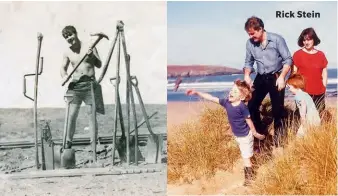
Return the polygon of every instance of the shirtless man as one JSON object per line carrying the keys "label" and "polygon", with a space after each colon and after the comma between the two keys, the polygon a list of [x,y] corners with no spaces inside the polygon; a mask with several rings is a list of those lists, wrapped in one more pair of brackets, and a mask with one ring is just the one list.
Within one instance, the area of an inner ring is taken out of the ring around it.
{"label": "shirtless man", "polygon": [[[77,69],[72,76],[72,80],[68,86],[66,94],[73,95],[69,108],[69,114],[67,136],[66,141],[66,148],[71,148],[73,138],[76,128],[76,123],[78,115],[82,101],[88,106],[88,113],[90,117],[92,114],[92,107],[91,84],[94,83],[94,90],[96,106],[96,112],[104,114],[104,107],[101,88],[99,84],[95,81],[95,67],[100,68],[102,64],[96,48],[90,49],[89,45],[83,42],[78,38],[76,29],[72,26],[66,26],[62,31],[62,35],[65,39],[69,45],[63,56],[63,61],[60,72],[62,79],[62,83],[68,78],[67,70],[70,64],[74,67],[76,67],[78,63],[83,57],[87,53],[88,55]],[[90,118],[89,124],[91,131],[94,126],[94,123]],[[95,118],[96,124],[95,130],[98,131],[97,125],[97,121]],[[97,138],[91,138],[91,142],[92,141]]]}

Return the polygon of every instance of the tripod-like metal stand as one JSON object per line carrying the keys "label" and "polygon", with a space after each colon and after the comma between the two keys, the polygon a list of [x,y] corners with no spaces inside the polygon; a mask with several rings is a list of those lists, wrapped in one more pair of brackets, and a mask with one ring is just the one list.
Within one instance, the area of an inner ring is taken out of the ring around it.
{"label": "tripod-like metal stand", "polygon": [[[136,76],[130,76],[130,56],[127,52],[125,37],[124,32],[124,23],[118,20],[116,28],[116,35],[109,55],[107,61],[111,60],[110,59],[117,41],[118,41],[117,50],[117,56],[116,77],[110,78],[110,82],[111,81],[115,80],[115,111],[114,118],[113,141],[112,153],[113,163],[114,166],[115,162],[115,152],[117,145],[116,137],[117,135],[118,115],[119,117],[122,132],[122,136],[119,142],[120,146],[125,144],[127,146],[118,154],[122,163],[126,160],[128,165],[130,164],[130,138],[131,134],[130,129],[130,105],[133,113],[133,119],[135,134],[134,138],[135,144],[134,151],[135,149],[135,157],[134,162],[137,166],[138,162],[138,135],[137,120],[135,104],[134,96],[132,87],[134,87],[142,110],[143,116],[146,122],[147,126],[152,138],[157,141],[157,136],[153,132],[150,125],[149,118],[147,114],[142,100],[137,81]],[[123,116],[120,98],[119,86],[120,84],[120,62],[121,44],[122,44],[126,69],[127,92],[126,93],[127,117],[127,124],[126,135],[123,120]],[[104,75],[106,71],[107,67],[103,69],[102,75]],[[98,81],[101,81],[103,77],[100,77]],[[126,149],[126,158],[124,152]],[[156,155],[156,161],[158,158]],[[158,142],[157,142],[157,146],[158,148]],[[135,80],[136,82],[131,81]]]}

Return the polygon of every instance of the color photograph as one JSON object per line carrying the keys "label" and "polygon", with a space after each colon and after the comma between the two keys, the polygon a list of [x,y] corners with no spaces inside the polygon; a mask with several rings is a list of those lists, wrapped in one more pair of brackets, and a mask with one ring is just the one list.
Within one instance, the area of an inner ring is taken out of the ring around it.
{"label": "color photograph", "polygon": [[167,182],[166,115],[166,72],[167,50],[166,2],[0,2],[1,15],[0,40],[1,69],[0,136],[0,195],[165,195]]}
{"label": "color photograph", "polygon": [[168,175],[167,195],[279,194],[277,195],[337,194],[337,165],[336,160],[337,112],[337,2],[255,2],[168,2],[167,7],[168,48],[167,77]]}

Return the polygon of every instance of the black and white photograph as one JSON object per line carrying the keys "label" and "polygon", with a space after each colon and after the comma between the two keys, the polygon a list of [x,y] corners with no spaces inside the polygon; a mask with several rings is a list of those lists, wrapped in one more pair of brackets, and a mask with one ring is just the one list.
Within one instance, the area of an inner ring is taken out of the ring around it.
{"label": "black and white photograph", "polygon": [[1,195],[157,195],[165,195],[167,180],[166,170],[167,166],[167,107],[167,80],[166,73],[167,53],[166,2],[16,2],[0,2],[0,56],[1,73],[0,130],[0,185]]}

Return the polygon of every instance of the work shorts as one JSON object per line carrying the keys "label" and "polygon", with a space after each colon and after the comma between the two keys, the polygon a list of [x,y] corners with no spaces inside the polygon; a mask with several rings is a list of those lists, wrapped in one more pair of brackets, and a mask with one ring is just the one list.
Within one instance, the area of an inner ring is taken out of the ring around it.
{"label": "work shorts", "polygon": [[92,90],[92,84],[93,86],[94,97],[96,108],[96,112],[101,114],[105,114],[105,111],[103,98],[101,85],[95,81],[96,80],[90,77],[81,77],[80,79],[76,81],[74,80],[68,85],[68,89],[66,93],[67,95],[71,95],[74,97],[70,100],[72,105],[73,104],[81,105],[83,101],[86,105],[92,105],[93,103]]}

